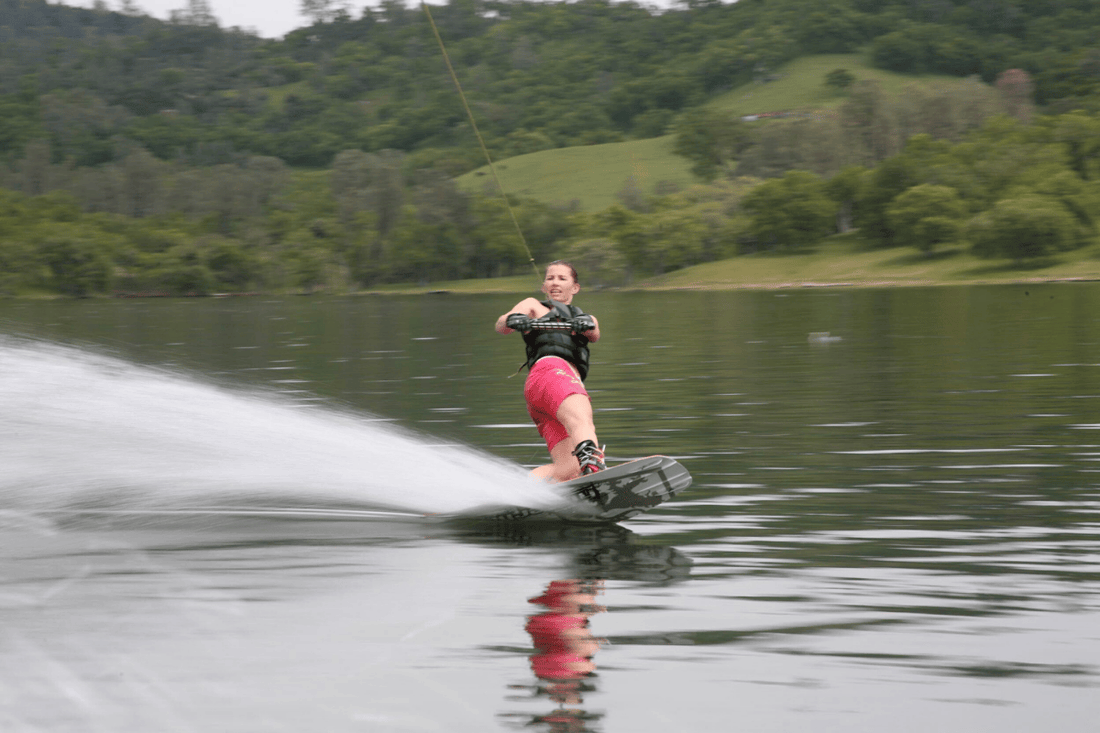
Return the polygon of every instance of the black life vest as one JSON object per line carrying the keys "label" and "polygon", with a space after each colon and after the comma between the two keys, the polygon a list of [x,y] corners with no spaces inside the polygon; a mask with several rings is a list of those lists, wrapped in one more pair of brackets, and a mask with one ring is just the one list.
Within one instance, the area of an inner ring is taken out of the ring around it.
{"label": "black life vest", "polygon": [[[522,335],[526,346],[527,360],[525,365],[529,368],[540,358],[547,356],[555,356],[563,358],[573,364],[577,369],[582,381],[586,378],[589,366],[589,340],[584,334],[574,334],[567,331],[531,331]],[[541,302],[551,310],[543,319],[558,321],[569,321],[585,313],[575,306],[550,300]]]}

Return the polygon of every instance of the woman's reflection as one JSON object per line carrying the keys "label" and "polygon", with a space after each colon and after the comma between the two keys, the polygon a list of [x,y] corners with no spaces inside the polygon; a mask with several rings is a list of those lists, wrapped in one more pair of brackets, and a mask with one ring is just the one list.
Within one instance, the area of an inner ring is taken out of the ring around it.
{"label": "woman's reflection", "polygon": [[590,632],[589,617],[607,609],[596,603],[596,596],[603,588],[603,580],[553,580],[542,595],[528,600],[548,610],[530,617],[525,627],[537,652],[530,657],[531,669],[540,680],[539,695],[544,694],[562,707],[550,714],[537,716],[533,722],[547,724],[551,730],[576,732],[588,730],[587,723],[598,717],[576,708],[564,708],[583,704],[583,694],[595,688],[584,680],[594,675],[596,667],[592,659],[600,647],[600,641]]}

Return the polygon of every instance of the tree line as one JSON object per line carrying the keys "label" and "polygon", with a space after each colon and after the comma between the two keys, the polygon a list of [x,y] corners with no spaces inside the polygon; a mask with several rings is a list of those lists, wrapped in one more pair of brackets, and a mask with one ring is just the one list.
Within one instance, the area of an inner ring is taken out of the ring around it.
{"label": "tree line", "polygon": [[[56,163],[71,157],[77,166],[101,165],[126,154],[119,141],[142,145],[156,157],[204,165],[235,155],[275,156],[290,166],[326,167],[345,149],[396,150],[416,155],[421,167],[437,167],[455,176],[482,163],[423,11],[392,0],[365,9],[358,19],[326,2],[303,3],[317,21],[278,40],[265,40],[239,29],[221,29],[204,0],[192,0],[167,23],[138,15],[130,2],[124,12],[49,5],[45,0],[0,0],[0,111],[6,123],[0,133],[0,159],[13,160],[31,140],[48,139]],[[1033,79],[1035,101],[1046,111],[1096,110],[1100,93],[1100,10],[1092,0],[945,0],[936,3],[882,0],[754,0],[728,4],[707,0],[688,0],[678,8],[660,12],[633,2],[602,0],[545,3],[520,0],[452,0],[432,11],[495,159],[539,150],[666,134],[678,115],[737,85],[767,78],[782,63],[803,54],[852,52],[869,46],[872,62],[888,70],[976,76],[989,85],[1008,69],[1021,69]]]}
{"label": "tree line", "polygon": [[[431,169],[410,168],[404,152],[344,150],[327,171],[295,171],[276,158],[258,156],[202,168],[161,161],[141,147],[134,147],[120,162],[87,169],[52,163],[47,142],[29,146],[25,156],[0,179],[0,293],[56,292],[77,296],[97,294],[207,294],[215,292],[350,290],[392,282],[421,282],[508,275],[527,271],[527,246],[538,262],[563,257],[578,262],[593,285],[624,285],[639,277],[749,253],[806,251],[832,235],[855,231],[869,247],[912,247],[927,254],[945,246],[970,246],[981,256],[1026,260],[1100,242],[1100,115],[1078,111],[1025,121],[1000,113],[953,137],[918,132],[872,166],[837,158],[828,175],[776,163],[765,177],[738,171],[739,161],[709,181],[679,191],[667,185],[646,196],[632,180],[625,181],[614,206],[592,213],[511,197],[511,214],[502,199],[459,191],[451,178]],[[806,135],[806,124],[833,125],[834,120],[792,121],[790,132],[750,130],[741,158],[750,168],[769,158],[767,152],[749,155],[774,135]],[[526,242],[519,239],[511,215],[515,213]]]}
{"label": "tree line", "polygon": [[[502,200],[461,193],[451,179],[431,170],[408,171],[401,151],[343,151],[328,171],[295,171],[276,158],[258,156],[202,168],[161,161],[143,148],[135,147],[119,162],[86,169],[51,163],[47,142],[31,144],[14,169],[0,174],[0,293],[57,292],[78,297],[102,293],[145,295],[203,295],[219,292],[347,290],[390,282],[423,282],[510,274],[527,259]],[[532,251],[544,258],[567,229],[567,213],[528,200],[511,202]]]}

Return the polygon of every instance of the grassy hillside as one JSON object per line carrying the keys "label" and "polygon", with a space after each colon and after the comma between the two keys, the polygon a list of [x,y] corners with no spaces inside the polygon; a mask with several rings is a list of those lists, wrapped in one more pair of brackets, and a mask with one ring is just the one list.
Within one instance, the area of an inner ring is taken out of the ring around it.
{"label": "grassy hillside", "polygon": [[[508,192],[556,205],[577,201],[583,211],[598,211],[615,202],[617,193],[632,175],[645,193],[652,194],[657,183],[668,180],[682,187],[696,182],[687,160],[672,153],[674,137],[670,135],[659,138],[543,151],[495,162],[501,182]],[[887,93],[898,94],[911,85],[937,86],[960,83],[955,77],[929,75],[909,76],[871,68],[860,54],[806,56],[795,60],[777,70],[778,79],[769,83],[744,85],[712,101],[710,106],[744,115],[763,112],[828,109],[842,104],[846,95],[826,86],[824,80],[827,73],[838,68],[846,69],[858,80],[875,80]],[[486,166],[457,178],[459,186],[468,191],[480,191],[487,185],[496,190],[490,171]]]}
{"label": "grassy hillside", "polygon": [[1094,246],[1020,266],[1000,260],[983,260],[972,255],[968,249],[950,248],[929,257],[910,248],[898,248],[866,250],[843,237],[836,237],[812,253],[790,256],[745,256],[683,269],[667,275],[638,282],[635,286],[648,289],[718,289],[829,286],[869,287],[886,286],[989,284],[1057,280],[1100,280],[1100,249]]}
{"label": "grassy hillside", "polygon": [[[567,205],[575,199],[583,210],[594,211],[606,208],[615,202],[617,193],[632,176],[645,193],[652,193],[657,182],[668,181],[684,187],[695,183],[689,161],[672,153],[673,136],[659,138],[543,151],[507,159],[496,163],[497,172],[506,191],[554,205]],[[486,187],[495,194],[497,190],[490,169],[486,166],[458,178],[458,185],[468,191],[479,191]]]}
{"label": "grassy hillside", "polygon": [[815,55],[798,58],[779,68],[774,75],[780,78],[765,84],[746,84],[713,100],[709,106],[743,115],[779,111],[805,111],[835,108],[844,102],[846,94],[825,85],[825,77],[831,70],[844,69],[853,75],[856,81],[875,81],[887,94],[898,95],[911,86],[935,87],[963,83],[960,78],[940,75],[904,75],[870,67],[862,54],[836,54],[832,55]]}

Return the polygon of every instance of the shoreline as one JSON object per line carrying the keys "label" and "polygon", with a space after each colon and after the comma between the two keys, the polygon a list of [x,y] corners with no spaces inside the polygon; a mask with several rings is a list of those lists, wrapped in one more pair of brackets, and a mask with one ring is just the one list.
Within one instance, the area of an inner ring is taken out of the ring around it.
{"label": "shoreline", "polygon": [[[872,289],[952,287],[1098,283],[1100,279],[1098,275],[1062,276],[948,281],[925,279],[890,279],[836,282],[812,280],[790,280],[775,282],[710,282],[679,284],[646,284],[587,288],[595,292],[696,292],[810,290],[833,289]],[[187,298],[322,297],[466,295],[519,295],[537,290],[537,284],[528,279],[526,283],[511,283],[516,278],[499,278],[509,282],[499,282],[495,279],[470,280],[424,286],[393,285],[380,288],[328,292],[320,290],[314,292],[284,291],[262,291],[211,293],[207,294],[121,293],[74,298],[58,294],[46,294],[6,296],[12,300],[133,300]]]}
{"label": "shoreline", "polygon": [[647,290],[651,291],[666,290],[753,290],[814,289],[839,288],[849,289],[870,288],[941,287],[951,287],[997,285],[1015,285],[1100,282],[1100,275],[1093,276],[1041,277],[1018,279],[957,281],[951,282],[928,280],[875,280],[856,282],[790,281],[771,283],[745,283],[721,285],[709,284],[674,286],[658,286],[617,288],[621,290]]}
{"label": "shoreline", "polygon": [[[945,248],[929,255],[902,248],[863,250],[857,242],[849,239],[824,243],[816,249],[802,253],[745,255],[688,267],[661,275],[641,277],[626,285],[599,284],[598,273],[588,278],[581,270],[582,289],[617,292],[648,291],[763,291],[838,288],[850,289],[998,285],[1022,285],[1100,282],[1100,247],[1094,245],[1025,263],[978,259],[965,247]],[[365,289],[362,294],[471,293],[524,293],[539,289],[531,274],[490,280],[469,280],[435,283],[421,287],[392,285]]]}
{"label": "shoreline", "polygon": [[[1100,282],[1100,247],[1092,246],[1026,264],[980,260],[961,249],[941,251],[930,257],[896,249],[862,251],[850,246],[832,246],[812,252],[787,255],[747,255],[691,266],[660,275],[644,277],[625,285],[600,284],[598,274],[586,279],[582,270],[582,288],[590,292],[729,291],[765,291],[825,289],[849,289],[1061,284]],[[86,296],[87,300],[204,297],[224,298],[398,295],[491,294],[523,294],[538,291],[539,281],[531,273],[506,277],[433,282],[422,285],[390,284],[357,289],[341,288],[312,290],[255,290],[198,294],[173,294],[153,290],[142,292],[117,292]],[[0,297],[15,300],[75,299],[55,292],[33,291]]]}
{"label": "shoreline", "polygon": [[[204,294],[126,293],[99,294],[76,298],[56,293],[37,293],[0,296],[0,301],[41,300],[99,301],[104,300],[160,300],[176,298],[209,298],[302,297],[325,297],[459,295],[515,295],[538,291],[538,285],[529,278],[510,278],[469,280],[423,286],[395,285],[357,290],[300,292],[296,291],[273,291],[221,292]],[[886,279],[851,281],[789,280],[770,282],[739,282],[653,283],[622,286],[598,286],[586,288],[591,292],[692,292],[752,291],[757,292],[792,290],[924,288],[1099,283],[1099,273],[1095,275],[962,280],[952,281],[925,279]]]}
{"label": "shoreline", "polygon": [[[1095,275],[1038,277],[949,281],[926,279],[886,279],[854,281],[789,280],[773,282],[704,282],[677,284],[655,283],[608,287],[589,287],[589,292],[678,292],[765,291],[826,289],[876,289],[927,287],[955,287],[1095,283],[1100,282],[1100,273]],[[520,294],[538,289],[536,284],[521,285],[497,284],[491,280],[451,283],[452,287],[432,286],[394,286],[381,289],[375,288],[350,292],[346,295],[456,295],[479,294]]]}

